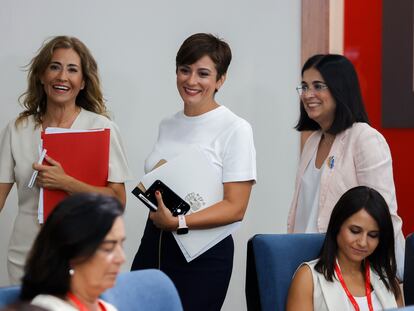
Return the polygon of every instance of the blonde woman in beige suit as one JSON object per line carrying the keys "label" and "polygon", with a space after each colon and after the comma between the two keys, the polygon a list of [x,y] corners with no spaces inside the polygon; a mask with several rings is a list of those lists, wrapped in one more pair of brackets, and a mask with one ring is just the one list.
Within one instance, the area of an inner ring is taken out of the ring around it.
{"label": "blonde woman in beige suit", "polygon": [[[7,265],[11,284],[20,284],[26,257],[40,228],[37,218],[40,188],[65,191],[70,194],[83,192],[104,194],[116,197],[124,206],[126,201],[125,182],[131,177],[119,130],[116,124],[107,117],[107,112],[101,89],[97,63],[84,43],[75,37],[57,36],[50,39],[44,43],[29,65],[27,90],[20,98],[24,109],[17,118],[10,121],[0,132],[0,212],[12,187],[16,184],[18,200],[18,212],[14,224],[9,245]],[[38,150],[41,140],[41,132],[48,127],[57,127],[77,130],[103,128],[110,128],[110,152],[107,185],[103,187],[97,187],[83,182],[65,173],[65,168],[49,156],[45,158],[49,165],[36,164],[39,158]],[[31,188],[27,187],[34,169],[38,171],[36,185]]]}

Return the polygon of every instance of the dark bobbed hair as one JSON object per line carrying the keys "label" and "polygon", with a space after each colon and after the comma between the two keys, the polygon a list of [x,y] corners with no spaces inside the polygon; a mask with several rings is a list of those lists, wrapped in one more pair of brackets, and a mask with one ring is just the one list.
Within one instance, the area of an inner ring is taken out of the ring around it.
{"label": "dark bobbed hair", "polygon": [[111,229],[116,218],[123,214],[123,209],[121,204],[116,198],[97,194],[84,194],[70,196],[57,205],[47,219],[40,231],[32,247],[27,260],[22,281],[21,300],[30,300],[39,294],[47,294],[59,297],[64,297],[70,289],[70,263],[74,261],[78,263],[86,261],[93,256],[103,240]]}
{"label": "dark bobbed hair", "polygon": [[371,255],[367,257],[372,268],[377,272],[387,289],[391,290],[397,298],[400,294],[399,284],[396,280],[396,263],[394,247],[394,230],[388,206],[381,194],[374,189],[364,186],[357,186],[344,193],[336,204],[332,212],[323,245],[320,253],[320,257],[314,269],[323,274],[328,281],[333,281],[334,271],[334,266],[338,250],[337,237],[344,222],[353,215],[363,209],[375,220],[379,228],[379,244]]}
{"label": "dark bobbed hair", "polygon": [[193,64],[206,55],[210,57],[214,64],[217,71],[217,81],[226,73],[230,64],[232,57],[231,49],[227,43],[221,39],[211,34],[203,33],[196,33],[187,38],[183,43],[179,49],[176,56],[176,72],[179,66]]}
{"label": "dark bobbed hair", "polygon": [[[332,134],[337,134],[352,126],[353,123],[360,122],[369,123],[368,117],[364,106],[357,74],[353,65],[347,58],[341,55],[331,54],[319,54],[311,57],[304,64],[301,72],[302,76],[306,70],[313,68],[317,70],[323,78],[336,103],[335,114],[334,120],[328,132]],[[300,115],[298,123],[295,127],[298,131],[315,130],[319,130],[320,126],[317,122],[309,118],[303,106],[303,102],[301,100],[300,109]]]}

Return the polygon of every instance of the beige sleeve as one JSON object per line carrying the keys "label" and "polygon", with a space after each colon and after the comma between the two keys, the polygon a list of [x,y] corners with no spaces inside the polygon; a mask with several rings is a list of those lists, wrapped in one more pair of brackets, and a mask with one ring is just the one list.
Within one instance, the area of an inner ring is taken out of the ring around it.
{"label": "beige sleeve", "polygon": [[11,140],[11,127],[14,126],[12,121],[0,132],[0,183],[14,183],[15,179],[14,173],[15,161],[13,157],[12,151]]}

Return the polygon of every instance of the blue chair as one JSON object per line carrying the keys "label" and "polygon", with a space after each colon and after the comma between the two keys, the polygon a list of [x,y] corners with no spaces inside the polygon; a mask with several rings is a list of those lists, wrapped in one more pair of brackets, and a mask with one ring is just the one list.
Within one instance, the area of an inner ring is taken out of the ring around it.
{"label": "blue chair", "polygon": [[386,311],[414,311],[414,306],[406,306],[408,307],[404,307],[395,309],[389,309]]}
{"label": "blue chair", "polygon": [[414,233],[409,234],[406,239],[405,256],[405,260],[404,277],[403,284],[405,303],[407,305],[414,305]]}
{"label": "blue chair", "polygon": [[6,306],[7,305],[15,303],[19,301],[20,290],[20,286],[11,286],[7,287],[0,287],[0,308],[2,308]]}
{"label": "blue chair", "polygon": [[101,298],[106,301],[112,304],[119,310],[126,311],[143,310],[162,311],[160,310],[178,311],[182,311],[182,305],[177,291],[174,285],[167,275],[159,270],[151,269],[146,270],[140,270],[122,273],[118,276],[116,285],[102,294]]}
{"label": "blue chair", "polygon": [[[162,272],[154,269],[142,270],[122,273],[118,276],[116,285],[102,294],[101,298],[117,307],[118,310],[126,311],[139,310],[152,310],[156,311],[161,310],[182,311],[182,305],[177,291],[171,280]],[[19,301],[20,290],[20,286],[12,286],[10,287],[4,287],[0,288],[0,308]]]}
{"label": "blue chair", "polygon": [[312,260],[318,257],[322,245],[324,240],[324,234],[258,234],[251,238],[248,243],[247,252],[246,289],[246,297],[248,310],[285,310],[286,300],[289,287],[293,276],[299,265],[303,262]]}

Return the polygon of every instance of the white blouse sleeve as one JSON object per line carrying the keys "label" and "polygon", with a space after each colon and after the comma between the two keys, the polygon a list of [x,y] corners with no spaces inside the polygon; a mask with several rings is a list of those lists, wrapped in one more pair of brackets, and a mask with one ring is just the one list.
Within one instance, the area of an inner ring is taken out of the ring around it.
{"label": "white blouse sleeve", "polygon": [[247,181],[251,180],[256,181],[256,151],[254,145],[253,134],[251,126],[247,121],[243,120],[233,131],[225,143],[225,150],[223,160],[223,182],[228,182]]}

